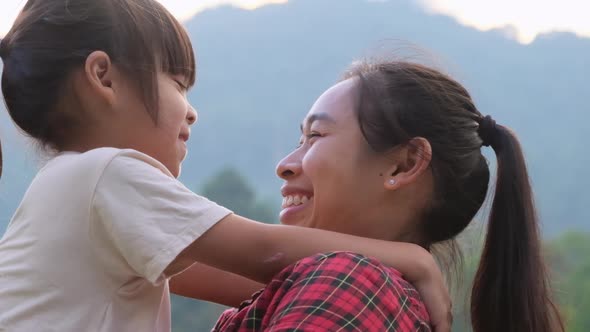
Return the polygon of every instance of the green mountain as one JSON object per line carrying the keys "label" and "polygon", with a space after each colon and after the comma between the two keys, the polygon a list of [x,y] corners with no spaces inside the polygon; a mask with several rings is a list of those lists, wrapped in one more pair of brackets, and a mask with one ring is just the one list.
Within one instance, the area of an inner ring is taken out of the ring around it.
{"label": "green mountain", "polygon": [[[268,199],[279,201],[279,182],[274,172],[274,165],[297,144],[299,123],[315,99],[336,80],[351,61],[364,56],[408,53],[446,70],[463,82],[472,93],[481,111],[492,115],[499,123],[512,127],[521,137],[527,156],[546,234],[551,235],[568,228],[590,228],[590,211],[584,204],[590,201],[590,181],[584,172],[590,159],[583,136],[588,127],[590,86],[585,82],[590,73],[590,40],[567,33],[551,33],[540,36],[527,46],[510,39],[511,27],[484,32],[463,26],[447,16],[428,14],[412,0],[380,1],[352,0],[291,0],[288,4],[266,6],[251,12],[226,6],[203,12],[186,23],[196,49],[198,64],[198,83],[189,96],[200,117],[190,142],[191,153],[184,165],[181,180],[198,190],[215,171],[225,166],[233,166],[254,184],[254,189]],[[5,173],[0,186],[0,230],[8,220],[31,177],[33,154],[27,144],[18,143],[7,121],[6,112],[2,112],[0,129],[7,157]]]}

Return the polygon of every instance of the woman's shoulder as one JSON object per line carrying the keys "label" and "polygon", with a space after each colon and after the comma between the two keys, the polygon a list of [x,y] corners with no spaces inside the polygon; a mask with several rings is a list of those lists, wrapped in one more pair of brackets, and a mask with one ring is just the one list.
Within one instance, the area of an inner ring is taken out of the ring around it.
{"label": "woman's shoulder", "polygon": [[[276,280],[281,287],[291,288],[290,292],[283,297],[283,302],[292,304],[296,303],[300,306],[311,306],[308,311],[318,309],[321,313],[327,308],[338,310],[345,308],[346,313],[355,316],[363,317],[366,322],[361,324],[376,324],[384,330],[391,330],[386,326],[397,326],[399,331],[414,330],[429,331],[429,317],[424,304],[415,288],[405,280],[400,272],[382,264],[378,260],[355,253],[349,252],[330,252],[307,257],[294,264],[291,269],[285,269],[283,275],[279,274]],[[322,303],[319,308],[313,307],[318,300]]]}
{"label": "woman's shoulder", "polygon": [[393,281],[399,281],[407,285],[407,283],[403,277],[402,273],[394,268],[386,266],[376,259],[352,252],[342,251],[337,251],[333,252],[323,253],[307,257],[292,265],[291,269],[295,271],[304,271],[310,269],[324,269],[331,272],[342,271],[346,271],[349,273],[353,273],[357,272],[366,275],[382,276]]}
{"label": "woman's shoulder", "polygon": [[[415,289],[403,279],[399,272],[381,264],[376,260],[352,252],[330,252],[307,257],[288,267],[274,277],[264,290],[254,295],[253,299],[244,303],[241,307],[224,313],[213,331],[259,331],[275,328],[282,331],[291,330],[338,330],[345,326],[351,329],[377,331],[430,331],[428,314]],[[258,329],[251,329],[254,324]]]}
{"label": "woman's shoulder", "polygon": [[280,280],[287,274],[290,280],[297,280],[308,283],[320,283],[324,282],[338,285],[338,291],[353,288],[356,292],[376,294],[376,296],[400,303],[390,303],[396,305],[403,303],[408,303],[418,311],[418,315],[427,319],[428,315],[419,293],[413,285],[403,278],[402,273],[394,268],[385,265],[376,259],[352,252],[339,251],[313,255],[303,259],[285,270],[276,277]]}

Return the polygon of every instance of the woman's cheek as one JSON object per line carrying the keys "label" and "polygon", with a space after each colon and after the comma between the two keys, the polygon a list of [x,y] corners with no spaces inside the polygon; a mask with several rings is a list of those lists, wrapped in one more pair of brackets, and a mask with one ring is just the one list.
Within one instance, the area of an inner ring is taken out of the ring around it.
{"label": "woman's cheek", "polygon": [[320,153],[312,146],[305,154],[302,160],[302,166],[303,172],[306,176],[310,177],[313,182],[313,176],[317,175],[319,169],[321,170],[324,163],[322,159],[322,154]]}

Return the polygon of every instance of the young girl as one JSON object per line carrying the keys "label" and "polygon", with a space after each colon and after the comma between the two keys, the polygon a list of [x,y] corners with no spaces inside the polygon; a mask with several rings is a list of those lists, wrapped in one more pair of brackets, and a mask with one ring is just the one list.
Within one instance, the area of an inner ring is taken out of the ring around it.
{"label": "young girl", "polygon": [[[433,323],[448,331],[447,311],[450,307],[440,274],[430,254],[419,246],[372,240],[311,229],[263,224],[248,220],[191,192],[176,180],[186,154],[191,125],[197,121],[197,115],[186,100],[186,91],[195,82],[195,62],[191,44],[183,28],[163,7],[153,0],[29,0],[8,34],[0,43],[0,55],[4,63],[2,91],[10,116],[21,129],[47,148],[58,153],[37,174],[0,242],[0,331],[170,331],[169,278],[186,270],[197,262],[238,274],[263,283],[290,263],[317,252],[344,249],[379,258],[395,266],[424,293],[431,304]],[[223,297],[224,289],[211,290],[208,269],[191,269],[194,280],[190,292],[214,293],[212,297]]]}

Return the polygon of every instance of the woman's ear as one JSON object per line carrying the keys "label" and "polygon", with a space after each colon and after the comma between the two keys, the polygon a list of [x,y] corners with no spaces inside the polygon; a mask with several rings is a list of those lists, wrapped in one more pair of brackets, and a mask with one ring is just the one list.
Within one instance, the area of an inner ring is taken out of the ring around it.
{"label": "woman's ear", "polygon": [[420,137],[416,137],[409,142],[392,152],[393,156],[393,162],[384,175],[384,187],[388,190],[395,190],[412,183],[418,179],[429,167],[432,157],[432,149],[430,143],[424,138]]}
{"label": "woman's ear", "polygon": [[101,98],[105,100],[106,103],[111,104],[114,102],[114,92],[113,87],[114,69],[110,57],[104,51],[94,51],[86,59],[84,70],[84,77],[88,83],[91,90]]}

